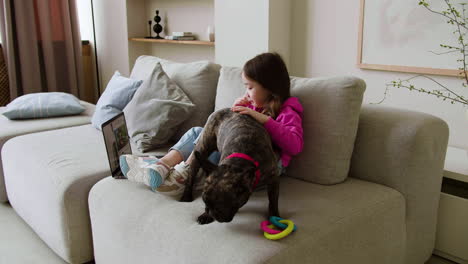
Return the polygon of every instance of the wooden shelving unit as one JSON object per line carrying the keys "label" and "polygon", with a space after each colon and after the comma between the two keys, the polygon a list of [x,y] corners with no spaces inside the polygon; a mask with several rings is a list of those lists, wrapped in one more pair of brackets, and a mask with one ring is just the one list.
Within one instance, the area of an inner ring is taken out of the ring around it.
{"label": "wooden shelving unit", "polygon": [[156,39],[142,38],[129,38],[130,41],[148,42],[155,43],[162,43],[177,44],[194,45],[211,46],[215,46],[215,42],[206,41],[192,40],[188,41],[176,40]]}

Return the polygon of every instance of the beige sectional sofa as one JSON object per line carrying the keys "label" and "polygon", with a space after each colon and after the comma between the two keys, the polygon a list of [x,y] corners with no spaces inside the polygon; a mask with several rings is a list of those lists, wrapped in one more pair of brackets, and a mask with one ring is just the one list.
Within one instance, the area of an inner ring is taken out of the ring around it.
{"label": "beige sectional sofa", "polygon": [[[114,180],[110,175],[101,133],[88,125],[67,128],[19,136],[7,141],[2,150],[6,188],[11,205],[17,212],[56,253],[70,263],[83,263],[95,258],[96,263],[368,263],[424,263],[430,256],[434,247],[436,218],[443,165],[448,139],[448,127],[444,121],[431,115],[381,106],[361,105],[366,83],[358,78],[346,76],[312,79],[292,77],[292,96],[298,96],[304,107],[304,151],[293,160],[280,186],[280,210],[282,217],[291,219],[299,226],[298,231],[283,240],[271,241],[264,238],[258,224],[267,217],[267,199],[265,191],[256,192],[230,223],[214,223],[202,226],[197,224],[196,218],[203,210],[203,203],[198,195],[193,203],[179,203],[176,198],[152,192],[145,186],[124,180]],[[201,106],[214,110],[228,106],[243,92],[239,68],[220,67],[206,62],[183,64],[165,61],[153,57],[143,56],[138,59],[132,72],[133,77],[142,79],[155,63],[160,61],[165,71]],[[196,77],[184,74],[188,67],[201,67]],[[204,122],[208,116],[199,116],[191,125]],[[192,86],[190,80],[198,83]]]}

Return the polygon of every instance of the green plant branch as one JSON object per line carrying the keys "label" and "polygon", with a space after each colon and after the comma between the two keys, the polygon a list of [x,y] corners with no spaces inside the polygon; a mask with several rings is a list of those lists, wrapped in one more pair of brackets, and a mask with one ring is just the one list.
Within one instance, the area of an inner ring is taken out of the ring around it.
{"label": "green plant branch", "polygon": [[[460,27],[461,23],[458,21],[457,17],[459,17],[459,13],[453,8],[452,7],[448,0],[444,0],[448,6],[450,11],[453,16],[453,20],[454,20],[457,27],[457,31],[455,32],[458,32],[459,36],[458,40],[461,45],[460,52],[465,55],[466,51],[463,37],[464,35],[461,31]],[[466,60],[466,56],[463,56],[463,71],[462,75],[464,75],[465,82],[468,84],[467,64]],[[462,9],[464,10],[464,4],[463,6],[462,4]],[[465,25],[465,29],[467,29],[466,27]],[[463,10],[463,15],[464,13],[464,11]]]}
{"label": "green plant branch", "polygon": [[[450,51],[439,53],[431,51],[428,51],[436,55],[440,55],[447,54],[455,52],[459,52],[459,50],[454,50]],[[467,56],[468,56],[468,55],[464,55]]]}
{"label": "green plant branch", "polygon": [[[389,87],[394,87],[399,88],[401,87],[406,88],[411,91],[413,90],[425,93],[439,97],[442,97],[444,101],[448,99],[451,100],[452,105],[455,102],[463,104],[468,106],[468,99],[467,99],[451,90],[447,87],[441,83],[434,79],[428,76],[424,75],[417,75],[404,80],[393,81],[390,83],[386,84],[386,88],[384,94],[384,96],[382,100],[376,103],[370,103],[373,104],[380,104],[386,99]],[[433,90],[431,91],[420,88],[416,88],[413,84],[406,85],[403,83],[408,83],[412,80],[420,77],[425,78],[435,83],[441,87],[449,93],[454,95],[454,97],[449,95],[445,95],[439,90]]]}
{"label": "green plant branch", "polygon": [[429,95],[433,95],[439,98],[440,97],[442,97],[444,102],[447,99],[451,100],[452,105],[455,102],[463,104],[468,104],[468,101],[466,100],[459,100],[459,99],[444,95],[443,93],[437,93],[433,91],[428,91],[421,88],[417,88],[412,85],[408,86],[403,84],[398,87],[401,87],[406,88],[410,90],[413,90],[429,94]]}
{"label": "green plant branch", "polygon": [[[438,14],[447,18],[450,20],[452,20],[452,18],[445,14],[446,13],[436,11],[430,8],[428,3],[423,0],[422,0],[418,3],[423,6],[431,12],[434,13]],[[468,30],[468,28],[464,22],[461,22],[463,27]],[[450,10],[452,9],[451,6],[451,4],[447,2],[447,0],[444,1],[448,4]],[[457,20],[456,20],[457,22],[459,21]]]}

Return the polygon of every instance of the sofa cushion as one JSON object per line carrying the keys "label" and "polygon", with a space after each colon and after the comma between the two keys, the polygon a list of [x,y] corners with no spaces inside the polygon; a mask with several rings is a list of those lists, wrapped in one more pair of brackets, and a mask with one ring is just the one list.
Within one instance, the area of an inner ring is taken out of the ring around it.
{"label": "sofa cushion", "polygon": [[47,118],[51,117],[75,115],[79,114],[86,110],[86,109],[74,95],[68,93],[58,92],[46,92],[42,93],[34,93],[23,95],[15,99],[6,106],[6,110],[1,114],[12,120],[38,118]]}
{"label": "sofa cushion", "polygon": [[[6,141],[17,136],[38,132],[74,126],[84,125],[90,123],[90,121],[95,109],[95,105],[82,101],[79,102],[87,109],[85,111],[78,115],[59,117],[40,119],[11,120],[0,114],[0,161],[2,160],[1,151]],[[2,166],[2,162],[0,162],[0,202],[4,202],[8,200],[4,182],[4,178]],[[0,113],[6,110],[6,107],[0,107]]]}
{"label": "sofa cushion", "polygon": [[93,259],[93,250],[88,208],[88,193],[92,186],[101,179],[110,175],[109,165],[101,131],[95,129],[92,125],[87,125],[48,131],[15,137],[5,144],[2,151],[2,157],[4,164],[5,181],[10,203],[16,212],[38,235],[53,251],[69,263],[84,263]]}
{"label": "sofa cushion", "polygon": [[191,128],[197,126],[204,126],[209,115],[213,112],[216,90],[219,74],[220,65],[215,64],[208,61],[199,61],[187,63],[179,63],[158,58],[151,56],[140,56],[136,61],[131,73],[130,78],[144,80],[151,73],[157,62],[160,62],[164,70],[173,81],[184,91],[195,106],[192,114],[177,130],[173,139],[177,140],[186,132]]}
{"label": "sofa cushion", "polygon": [[135,94],[133,98],[124,110],[126,116],[128,131],[132,141],[137,145],[138,150],[144,152],[161,146],[167,143],[179,126],[183,122],[188,118],[195,107],[181,88],[167,76],[159,63],[157,63],[148,79],[147,78]]}
{"label": "sofa cushion", "polygon": [[[304,108],[303,118],[304,138],[304,147],[303,152],[293,158],[287,170],[289,176],[320,184],[334,184],[344,181],[348,174],[354,143],[357,132],[358,123],[365,85],[364,81],[358,78],[350,76],[343,77],[307,78],[291,77],[291,95],[298,97]],[[241,77],[242,69],[235,67],[222,67],[218,84],[215,109],[231,107],[235,100],[246,92]]]}
{"label": "sofa cushion", "polygon": [[116,180],[108,177],[95,185],[90,192],[89,203],[96,263],[151,263],[157,260],[161,263],[357,263],[365,264],[369,263],[403,263],[405,251],[405,201],[402,195],[393,189],[377,184],[350,178],[341,184],[330,186],[317,185],[288,177],[282,177],[279,197],[280,213],[282,217],[290,219],[297,224],[298,230],[284,239],[276,241],[267,240],[260,229],[260,223],[267,218],[268,202],[266,191],[255,192],[246,205],[242,207],[231,223],[220,223],[216,222],[206,225],[200,225],[195,221],[204,210],[204,203],[199,195],[193,203],[181,203],[170,197],[152,192],[144,185],[126,181]]}
{"label": "sofa cushion", "polygon": [[100,130],[103,123],[104,123],[120,113],[130,101],[133,97],[137,89],[139,88],[143,81],[127,78],[121,75],[117,70],[112,77],[103,93],[99,99],[96,105],[96,110],[92,118],[92,123],[94,127]]}
{"label": "sofa cushion", "polygon": [[288,175],[316,183],[323,184],[334,184],[342,182],[347,178],[356,137],[361,106],[366,85],[364,81],[358,78],[350,76],[337,77],[317,78],[312,79],[293,77],[291,81],[291,94],[299,98],[304,108],[303,122],[304,136],[304,148],[302,153],[292,159],[288,171]]}
{"label": "sofa cushion", "polygon": [[232,106],[235,100],[245,94],[246,90],[241,77],[242,69],[238,67],[222,67],[220,71],[220,75],[217,88],[215,102],[215,111],[224,108]]}

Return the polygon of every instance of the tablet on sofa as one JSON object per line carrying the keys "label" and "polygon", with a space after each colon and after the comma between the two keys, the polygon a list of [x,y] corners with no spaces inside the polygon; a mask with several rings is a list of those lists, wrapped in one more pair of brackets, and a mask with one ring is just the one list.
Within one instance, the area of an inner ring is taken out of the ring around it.
{"label": "tablet on sofa", "polygon": [[104,139],[109,162],[110,167],[113,178],[124,178],[123,174],[120,168],[119,161],[120,155],[127,154],[132,154],[132,152],[125,119],[124,113],[123,112],[102,124],[102,131]]}

